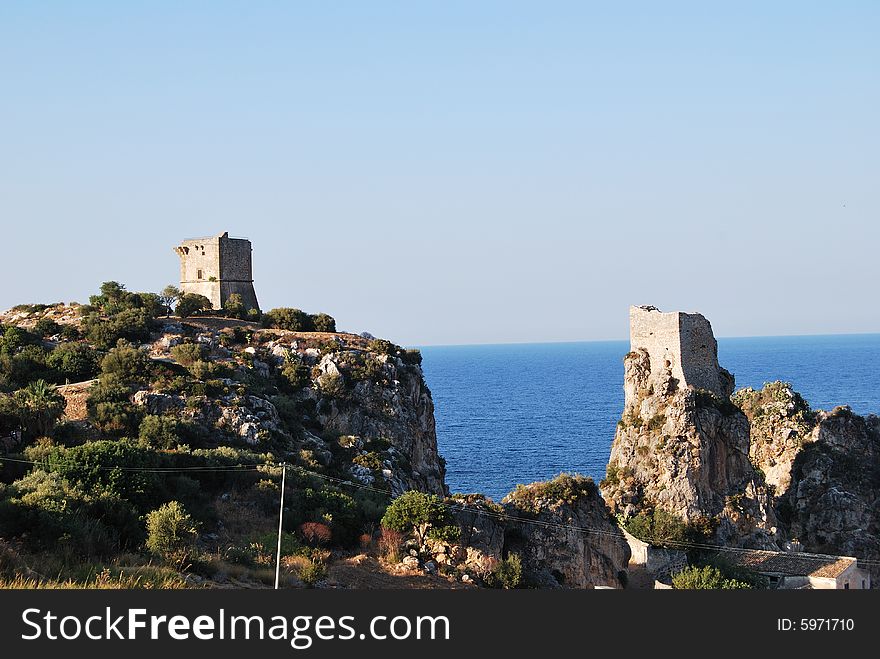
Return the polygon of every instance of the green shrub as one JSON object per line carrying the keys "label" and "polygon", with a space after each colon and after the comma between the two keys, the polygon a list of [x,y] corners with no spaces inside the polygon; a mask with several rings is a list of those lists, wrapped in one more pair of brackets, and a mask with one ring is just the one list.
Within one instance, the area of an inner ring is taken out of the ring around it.
{"label": "green shrub", "polygon": [[319,332],[336,333],[336,322],[333,317],[325,313],[319,313],[312,316],[312,325],[315,331]]}
{"label": "green shrub", "polygon": [[142,509],[162,500],[163,496],[162,488],[163,482],[161,475],[151,471],[139,471],[138,469],[154,469],[160,465],[157,453],[125,441],[101,440],[66,449],[56,448],[48,457],[50,467],[74,486],[85,492],[106,492],[127,500]]}
{"label": "green shrub", "polygon": [[727,577],[719,568],[711,565],[701,566],[690,566],[672,576],[672,584],[674,589],[751,589],[752,585],[746,582]]}
{"label": "green shrub", "polygon": [[147,534],[146,546],[152,552],[168,560],[182,562],[192,554],[198,534],[197,526],[181,503],[177,501],[172,501],[162,505],[157,509],[149,513],[146,518]]}
{"label": "green shrub", "polygon": [[179,422],[175,417],[146,414],[141,422],[138,435],[140,446],[162,449],[168,449],[175,448],[179,442]]}
{"label": "green shrub", "polygon": [[455,524],[448,505],[438,496],[411,490],[402,494],[392,501],[381,520],[382,527],[403,533],[414,534],[421,546],[431,531],[442,533],[438,530]]}
{"label": "green shrub", "polygon": [[660,509],[654,509],[641,512],[625,521],[624,525],[627,531],[637,538],[652,545],[676,548],[680,548],[691,543],[705,542],[712,533],[711,523],[707,520],[701,520],[697,522],[687,523],[673,514]]}
{"label": "green shrub", "polygon": [[185,367],[190,367],[195,362],[203,359],[205,355],[205,351],[201,345],[196,343],[182,343],[171,348],[171,354],[175,361]]}
{"label": "green shrub", "polygon": [[263,322],[265,326],[284,330],[302,332],[310,332],[315,330],[313,319],[310,315],[300,309],[292,308],[278,308],[268,311],[263,318]]}
{"label": "green shrub", "polygon": [[387,340],[381,339],[372,339],[368,341],[368,350],[379,354],[396,355],[401,349],[393,343]]}
{"label": "green shrub", "polygon": [[292,391],[297,391],[311,384],[311,370],[303,364],[296,361],[288,361],[281,369],[281,374],[286,388]]}
{"label": "green shrub", "polygon": [[342,376],[335,374],[328,373],[321,375],[318,379],[318,383],[322,396],[331,399],[343,399],[346,395],[345,381]]}
{"label": "green shrub", "polygon": [[44,338],[55,335],[60,333],[61,327],[58,323],[48,317],[44,317],[35,324],[33,330],[35,334]]}
{"label": "green shrub", "polygon": [[133,293],[126,291],[124,285],[114,282],[105,282],[101,287],[101,294],[90,297],[90,304],[81,307],[83,333],[90,342],[104,349],[114,346],[121,339],[131,342],[142,342],[148,340],[151,327],[156,316],[163,312],[164,308],[157,295],[149,293]]}
{"label": "green shrub", "polygon": [[0,495],[0,526],[8,537],[19,536],[34,550],[51,551],[58,556],[74,556],[78,557],[105,556],[126,548],[133,548],[142,542],[143,533],[137,513],[129,503],[116,496],[100,490],[86,493],[82,490],[74,487],[58,474],[36,469],[9,487],[7,493],[9,498],[5,500]]}
{"label": "green shrub", "polygon": [[60,343],[47,357],[47,364],[58,372],[63,379],[73,382],[79,382],[93,378],[97,374],[99,359],[97,351],[87,344],[78,342]]}
{"label": "green shrub", "polygon": [[213,306],[210,300],[203,295],[191,293],[186,293],[180,299],[176,308],[176,314],[183,319],[203,312],[212,310]]}
{"label": "green shrub", "polygon": [[592,496],[598,491],[593,479],[576,474],[563,473],[548,481],[534,483],[527,485],[518,485],[513,492],[507,495],[505,501],[512,503],[522,510],[535,513],[542,505],[573,504],[586,496]]}
{"label": "green shrub", "polygon": [[230,318],[243,319],[247,318],[247,308],[246,308],[241,295],[237,293],[231,294],[223,305],[223,308],[226,316]]}
{"label": "green shrub", "polygon": [[519,554],[511,553],[507,558],[499,562],[486,579],[487,584],[494,588],[512,589],[516,588],[521,584],[522,578],[522,562]]}
{"label": "green shrub", "polygon": [[406,349],[402,355],[402,359],[404,363],[417,366],[421,366],[422,362],[422,355],[419,349]]}
{"label": "green shrub", "polygon": [[150,368],[151,362],[145,352],[137,348],[122,343],[116,347],[110,350],[101,362],[101,370],[102,376],[112,376],[121,382],[130,383],[146,382],[150,374]]}

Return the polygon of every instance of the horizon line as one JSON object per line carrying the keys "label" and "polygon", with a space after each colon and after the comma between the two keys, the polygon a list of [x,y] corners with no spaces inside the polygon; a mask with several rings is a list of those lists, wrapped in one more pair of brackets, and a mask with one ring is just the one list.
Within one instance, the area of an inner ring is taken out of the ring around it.
{"label": "horizon line", "polygon": [[[417,348],[469,347],[541,345],[559,345],[589,343],[622,343],[629,342],[629,338],[617,338],[615,339],[592,339],[558,340],[512,341],[461,343],[413,344],[408,347]],[[729,335],[716,337],[716,340],[727,339],[747,339],[831,337],[846,336],[854,337],[861,336],[880,336],[880,332],[833,332],[829,333],[821,333],[754,335]]]}

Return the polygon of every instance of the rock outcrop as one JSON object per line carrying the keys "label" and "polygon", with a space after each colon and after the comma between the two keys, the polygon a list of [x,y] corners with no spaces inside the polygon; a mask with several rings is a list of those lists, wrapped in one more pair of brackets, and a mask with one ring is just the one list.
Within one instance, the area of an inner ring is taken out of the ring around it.
{"label": "rock outcrop", "polygon": [[[174,362],[174,347],[189,343],[200,346],[205,366],[191,366],[205,372],[203,394],[142,389],[133,394],[132,403],[150,415],[174,415],[227,442],[243,442],[253,448],[277,451],[279,442],[289,455],[298,455],[303,466],[328,467],[358,482],[388,489],[394,495],[410,489],[446,496],[445,466],[437,448],[433,401],[422,374],[418,351],[407,351],[386,341],[371,340],[348,334],[293,333],[279,330],[216,328],[194,319],[184,323],[165,321],[153,341],[143,348],[156,361]],[[221,370],[227,377],[219,377],[210,375]]]}
{"label": "rock outcrop", "polygon": [[[380,438],[389,441],[393,460],[386,466],[391,473],[387,475],[396,494],[410,488],[441,495],[447,494],[445,483],[445,465],[438,453],[433,402],[419,366],[405,363],[399,358],[387,355],[373,355],[365,353],[358,358],[375,360],[375,366],[381,373],[380,377],[356,380],[345,399],[329,397],[321,400],[321,386],[308,392],[319,402],[317,418],[325,430],[343,435],[367,438]],[[339,378],[345,381],[345,364],[352,356],[337,353],[325,355],[319,368],[322,378]]]}
{"label": "rock outcrop", "polygon": [[[810,552],[852,556],[871,561],[880,561],[880,520],[876,514],[880,503],[880,419],[876,416],[860,417],[846,407],[839,407],[830,412],[812,412],[804,400],[787,383],[773,382],[758,391],[747,389],[737,392],[733,400],[744,409],[751,422],[751,454],[757,467],[765,473],[767,482],[774,487],[774,505],[782,532]],[[880,580],[880,568],[870,563],[862,565],[872,573],[872,580]]]}
{"label": "rock outcrop", "polygon": [[521,558],[523,583],[532,587],[567,588],[623,587],[626,583],[626,570],[630,555],[629,545],[591,479],[563,474],[552,480],[521,486],[504,498],[500,506],[480,496],[457,497],[452,500],[451,509],[461,531],[460,541],[455,545],[434,547],[435,561],[452,564],[485,580],[500,561],[515,553]]}
{"label": "rock outcrop", "polygon": [[592,480],[563,474],[555,479],[519,487],[503,500],[509,519],[506,531],[505,551],[520,553],[529,583],[541,587],[593,588],[597,586],[622,587],[626,585],[626,569],[630,556],[629,546]]}
{"label": "rock outcrop", "polygon": [[[682,385],[673,372],[677,360],[686,359],[693,350],[685,345],[678,351],[674,344],[659,359],[654,344],[648,349],[638,346],[638,337],[634,332],[632,350],[625,358],[625,407],[614,440],[606,476],[601,485],[603,494],[614,512],[626,517],[657,508],[673,514],[688,523],[708,522],[715,528],[713,541],[728,545],[775,549],[776,522],[767,487],[749,459],[749,423],[747,418],[724,394]],[[703,355],[700,366],[705,379],[719,384],[725,395],[732,389],[733,377],[725,371],[712,375],[703,372],[713,364],[712,357]],[[640,335],[647,333],[644,326],[639,326]],[[682,364],[684,372],[689,372],[688,364]]]}

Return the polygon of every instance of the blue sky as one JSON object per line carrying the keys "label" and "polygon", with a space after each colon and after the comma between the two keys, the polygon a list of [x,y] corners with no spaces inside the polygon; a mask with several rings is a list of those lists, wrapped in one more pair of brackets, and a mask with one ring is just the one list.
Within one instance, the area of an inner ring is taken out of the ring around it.
{"label": "blue sky", "polygon": [[876,2],[599,3],[577,2],[28,2],[0,4],[0,210],[5,248],[0,259],[0,308],[31,301],[84,300],[105,279],[117,279],[133,290],[156,290],[177,278],[176,240],[225,231],[253,240],[257,291],[263,307],[292,306],[334,314],[341,328],[370,332],[407,344],[624,339],[630,303],[704,312],[720,336],[880,331],[878,238],[880,7]]}

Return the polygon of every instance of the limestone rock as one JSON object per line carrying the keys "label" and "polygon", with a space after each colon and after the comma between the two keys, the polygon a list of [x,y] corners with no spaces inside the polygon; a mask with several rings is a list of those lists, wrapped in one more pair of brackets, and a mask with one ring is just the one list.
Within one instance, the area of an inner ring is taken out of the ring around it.
{"label": "limestone rock", "polygon": [[[776,521],[767,487],[749,460],[749,423],[747,417],[727,398],[734,378],[716,363],[713,336],[704,332],[709,322],[687,321],[702,329],[699,333],[669,330],[676,339],[661,351],[659,339],[644,340],[653,330],[640,315],[639,324],[632,327],[632,351],[624,359],[625,408],[613,443],[606,477],[601,484],[604,496],[613,510],[626,517],[654,508],[665,510],[686,522],[710,520],[716,525],[716,542],[775,550]],[[699,389],[681,382],[687,377],[715,389]],[[656,330],[657,336],[666,333],[667,314],[661,314],[663,322]],[[698,347],[686,343],[687,337],[699,341]],[[652,319],[656,312],[647,312]]]}
{"label": "limestone rock", "polygon": [[159,415],[180,410],[184,407],[185,403],[183,397],[166,394],[158,393],[142,390],[136,392],[132,397],[132,402],[136,405],[144,407],[148,414]]}
{"label": "limestone rock", "polygon": [[507,519],[505,533],[505,553],[519,553],[523,564],[524,579],[528,584],[545,587],[587,588],[624,586],[626,569],[630,556],[629,546],[592,480],[563,474],[552,481],[522,486],[503,499]]}
{"label": "limestone rock", "polygon": [[[758,466],[775,486],[774,504],[781,526],[787,537],[798,541],[807,552],[853,556],[871,561],[880,561],[880,522],[876,513],[880,504],[880,419],[876,416],[860,417],[846,407],[839,407],[830,412],[813,412],[788,383],[769,383],[760,391],[745,390],[737,393],[735,399],[751,418],[751,453]],[[867,562],[863,567],[872,573],[872,581],[880,579],[880,568]]]}

